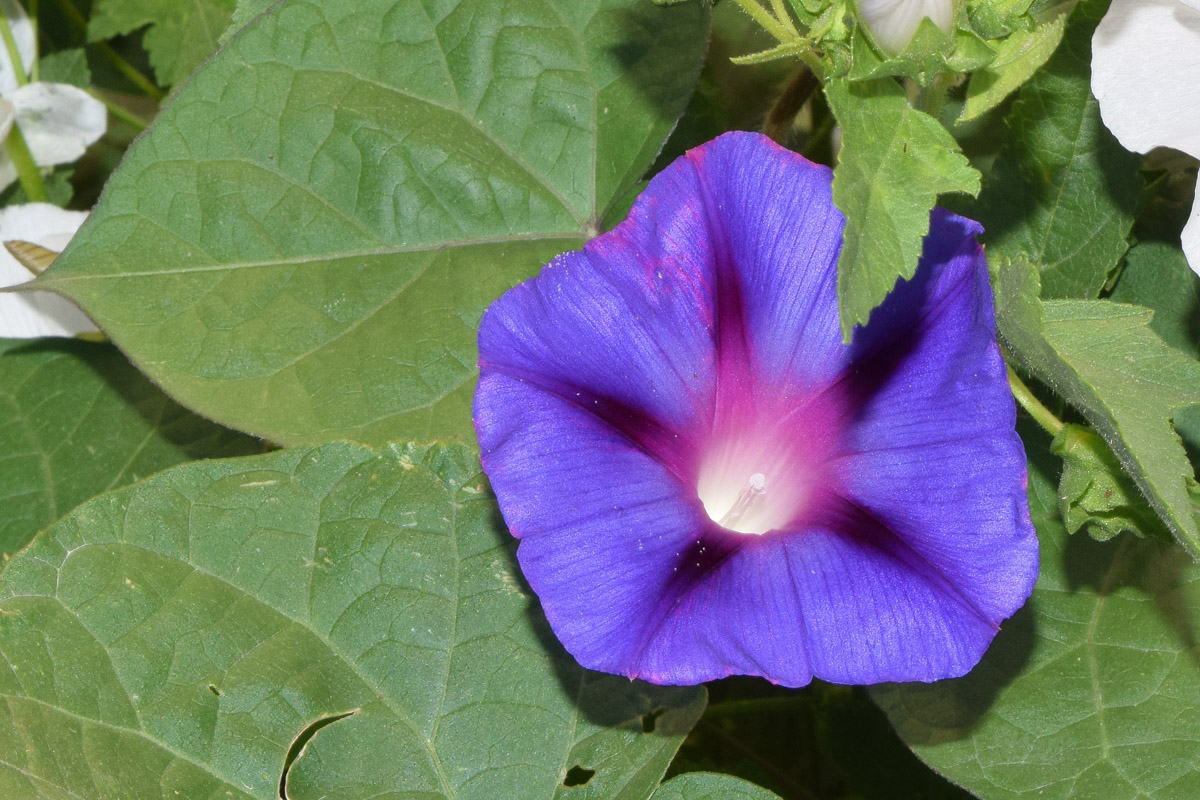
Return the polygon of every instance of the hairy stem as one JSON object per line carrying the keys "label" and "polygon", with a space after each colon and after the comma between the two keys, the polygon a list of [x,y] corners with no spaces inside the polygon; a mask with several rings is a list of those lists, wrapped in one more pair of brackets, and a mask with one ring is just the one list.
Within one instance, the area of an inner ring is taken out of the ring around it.
{"label": "hairy stem", "polygon": [[1056,417],[1033,393],[1010,366],[1006,366],[1008,379],[1014,397],[1020,406],[1045,430],[1052,436],[1057,436],[1064,426],[1063,422]]}

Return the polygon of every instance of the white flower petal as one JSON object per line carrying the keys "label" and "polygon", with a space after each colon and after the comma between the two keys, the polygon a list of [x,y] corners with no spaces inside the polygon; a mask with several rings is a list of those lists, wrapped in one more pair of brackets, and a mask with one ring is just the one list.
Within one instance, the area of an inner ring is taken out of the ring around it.
{"label": "white flower petal", "polygon": [[1181,0],[1179,1],[1190,7],[1195,9],[1200,10],[1200,0]]}
{"label": "white flower petal", "polygon": [[16,110],[16,120],[38,166],[49,166],[73,162],[82,156],[88,146],[100,138],[106,130],[107,110],[103,104],[79,88],[64,84],[36,82],[19,88],[8,96]]}
{"label": "white flower petal", "polygon": [[1182,245],[1183,251],[1193,271],[1200,275],[1200,196],[1193,203],[1191,216],[1182,233]]}
{"label": "white flower petal", "polygon": [[1097,28],[1093,37],[1092,90],[1098,100],[1104,123],[1127,149],[1144,153],[1158,146],[1170,146],[1200,158],[1200,11],[1176,0],[1113,0],[1111,7]]}
{"label": "white flower petal", "polygon": [[[0,338],[30,338],[42,336],[69,336],[97,330],[93,323],[76,307],[62,297],[46,292],[29,292],[17,294],[0,294]],[[20,240],[32,242],[57,251],[63,249],[86,218],[87,212],[67,211],[47,203],[33,203],[0,209],[0,241]],[[31,273],[4,249],[0,249],[0,287],[23,283],[31,279]]]}
{"label": "white flower petal", "polygon": [[858,0],[859,16],[882,47],[893,53],[900,53],[910,42],[922,19],[929,17],[944,33],[951,34],[954,20],[954,0]]}
{"label": "white flower petal", "polygon": [[[23,65],[22,71],[24,75],[28,75],[33,63],[36,51],[35,36],[33,26],[25,10],[17,0],[0,0],[0,12],[7,18],[17,46],[17,50]],[[6,48],[0,40],[0,94],[7,95],[18,87],[18,81]]]}

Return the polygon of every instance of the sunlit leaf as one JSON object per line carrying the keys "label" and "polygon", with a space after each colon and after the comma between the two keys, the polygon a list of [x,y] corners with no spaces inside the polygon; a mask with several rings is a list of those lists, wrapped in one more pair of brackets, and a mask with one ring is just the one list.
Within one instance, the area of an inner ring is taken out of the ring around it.
{"label": "sunlit leaf", "polygon": [[587,776],[585,798],[647,798],[657,786],[674,752],[704,707],[704,689],[657,687],[581,670],[556,642],[515,566],[513,539],[505,532],[472,448],[395,445],[377,453],[348,443],[239,459],[190,463],[88,502],[46,531],[0,574],[0,695],[0,787],[5,798],[241,798],[307,800],[395,797],[547,800],[565,794],[568,776]]}
{"label": "sunlit leaf", "polygon": [[470,405],[476,378],[475,326],[489,302],[554,256],[593,235],[648,167],[686,102],[701,65],[708,22],[707,4],[685,3],[665,8],[640,0],[588,0],[584,2],[461,0],[426,9],[416,2],[322,0],[282,3],[257,19],[190,80],[128,154],[86,227],[40,282],[77,300],[138,365],[180,401],[230,426],[293,445],[342,437],[377,443],[396,437],[472,436]]}

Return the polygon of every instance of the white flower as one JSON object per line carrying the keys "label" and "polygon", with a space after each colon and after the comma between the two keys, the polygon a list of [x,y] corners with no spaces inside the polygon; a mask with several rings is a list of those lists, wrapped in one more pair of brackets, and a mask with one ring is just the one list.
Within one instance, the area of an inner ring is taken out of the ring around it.
{"label": "white flower", "polygon": [[[96,327],[80,310],[63,298],[48,292],[25,292],[21,293],[0,293],[0,338],[32,338],[42,336],[67,336],[96,331]],[[87,212],[68,211],[47,203],[33,203],[0,209],[0,241],[20,240],[36,244],[60,253],[87,217]],[[0,249],[0,288],[27,282],[33,276],[5,249]]]}
{"label": "white flower", "polygon": [[[1092,90],[1098,100],[1103,121],[1124,147],[1133,151],[1146,152],[1160,146],[1171,147],[1200,159],[1200,0],[1115,0],[1093,35]],[[1200,203],[1193,201],[1191,216],[1183,232],[1183,249],[1193,270],[1200,274]]]}
{"label": "white flower", "polygon": [[927,17],[948,35],[953,31],[955,0],[858,0],[858,15],[880,45],[890,53],[899,53],[907,46],[923,19]]}
{"label": "white flower", "polygon": [[[14,117],[37,166],[44,167],[73,162],[83,155],[86,147],[98,140],[106,131],[107,111],[103,104],[79,88],[64,84],[37,82],[21,85],[6,48],[0,45],[0,95],[8,102],[0,111],[6,118],[0,119],[0,125],[6,136]],[[14,0],[0,0],[0,10],[8,20],[22,62],[21,75],[27,75],[35,54],[34,32],[28,16],[22,6]],[[5,153],[0,149],[0,190],[17,180],[17,172]]]}

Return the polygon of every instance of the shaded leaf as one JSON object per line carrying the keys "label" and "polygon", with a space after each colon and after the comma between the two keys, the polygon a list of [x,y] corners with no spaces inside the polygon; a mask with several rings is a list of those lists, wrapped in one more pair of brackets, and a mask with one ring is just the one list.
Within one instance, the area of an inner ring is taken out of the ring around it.
{"label": "shaded leaf", "polygon": [[0,340],[0,554],[7,556],[26,544],[37,532],[85,500],[116,487],[132,483],[169,466],[193,459],[247,454],[261,451],[260,442],[214,425],[179,407],[136,371],[113,346],[66,340],[35,342]]}
{"label": "shaded leaf", "polygon": [[1059,507],[1067,532],[1073,534],[1085,526],[1089,535],[1098,540],[1105,541],[1123,532],[1129,531],[1140,535],[1160,534],[1169,542],[1169,536],[1103,439],[1087,428],[1067,424],[1051,443],[1051,452],[1063,459],[1063,470],[1059,485]]}
{"label": "shaded leaf", "polygon": [[1041,573],[1029,604],[1005,624],[979,666],[964,678],[928,684],[882,685],[871,692],[903,737],[928,764],[984,800],[1066,800],[1072,798],[1187,800],[1200,795],[1200,679],[1196,626],[1200,613],[1200,570],[1179,547],[1125,535],[1105,543],[1066,534],[1059,519],[1051,465],[1037,464],[1031,468],[1030,505],[1042,548]]}
{"label": "shaded leaf", "polygon": [[[97,497],[46,531],[0,575],[0,690],[6,698],[0,718],[0,783],[10,799],[40,797],[41,788],[85,798],[278,798],[283,779],[288,798],[553,798],[574,765],[593,770],[586,798],[648,797],[704,704],[704,689],[658,687],[581,670],[557,644],[515,567],[514,548],[479,470],[477,451],[464,447],[394,445],[378,453],[348,443],[234,460],[199,462],[170,469],[134,487]],[[300,736],[311,737],[298,753],[291,749]]]}
{"label": "shaded leaf", "polygon": [[191,0],[187,3],[176,0],[95,0],[88,26],[88,40],[94,42],[130,33],[142,27],[150,26],[142,39],[158,81],[161,85],[170,87],[182,82],[193,70],[217,49],[219,36],[228,28],[236,0]]}
{"label": "shaded leaf", "polygon": [[[1115,301],[1144,306],[1155,311],[1149,325],[1166,343],[1196,359],[1200,359],[1200,280],[1177,245],[1156,241],[1143,241],[1131,248],[1126,257],[1126,266],[1109,298]],[[1194,464],[1200,461],[1200,405],[1178,410],[1174,421],[1177,429],[1189,447]]]}
{"label": "shaded leaf", "polygon": [[980,176],[961,153],[955,140],[936,119],[909,106],[901,87],[889,78],[868,83],[831,82],[826,91],[830,106],[843,131],[843,143],[834,175],[833,199],[848,221],[838,265],[838,294],[843,335],[848,337],[854,325],[866,323],[871,310],[886,297],[899,277],[910,278],[915,272],[924,237],[929,228],[929,214],[939,194],[949,192],[978,193]]}
{"label": "shaded leaf", "polygon": [[1027,258],[1040,270],[1045,297],[1096,298],[1122,257],[1142,186],[1139,157],[1124,150],[1101,123],[1097,104],[1090,91],[1091,35],[1107,4],[1106,0],[1087,0],[1076,7],[1060,47],[1044,68],[1022,89],[1005,122],[1011,138],[999,156],[971,213],[983,223],[990,257]]}
{"label": "shaded leaf", "polygon": [[754,784],[732,776],[722,774],[697,772],[678,776],[664,783],[652,796],[651,800],[779,800],[777,795]]}
{"label": "shaded leaf", "polygon": [[39,60],[39,80],[51,83],[63,83],[85,89],[91,84],[91,73],[87,62],[85,49],[81,48],[74,48],[48,54]]}
{"label": "shaded leaf", "polygon": [[1050,59],[1060,42],[1065,29],[1066,15],[1060,14],[1048,22],[1033,29],[1015,31],[996,46],[996,54],[993,61],[972,75],[967,90],[966,100],[959,119],[963,121],[974,119],[995,108],[1010,94],[1026,82]]}
{"label": "shaded leaf", "polygon": [[1179,542],[1195,556],[1200,556],[1200,530],[1192,512],[1185,483],[1194,474],[1172,420],[1175,410],[1200,402],[1200,363],[1165,345],[1149,327],[1153,312],[1144,308],[1104,301],[1038,301],[1038,272],[1025,261],[1003,262],[996,272],[997,324],[1001,340],[1018,362],[1082,413],[1109,446],[1154,511]]}
{"label": "shaded leaf", "polygon": [[346,437],[377,443],[397,437],[473,436],[469,411],[476,377],[475,326],[489,302],[561,251],[576,247],[601,228],[610,208],[642,177],[685,104],[702,62],[708,16],[706,4],[686,3],[662,9],[642,0],[593,0],[576,3],[458,0],[428,13],[416,3],[320,1],[284,4],[256,20],[193,77],[130,150],[89,222],[40,283],[75,299],[148,374],[184,403],[225,424],[290,445]]}

